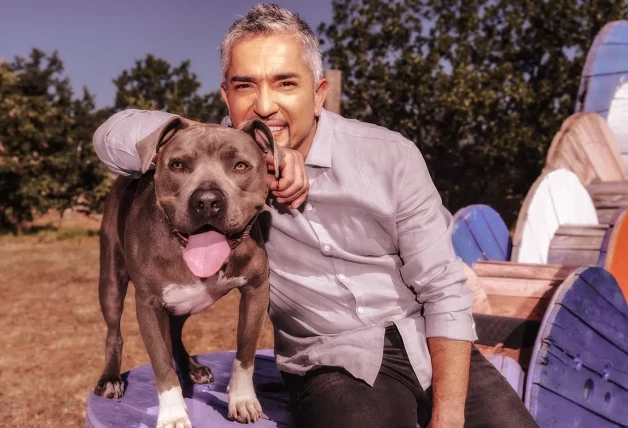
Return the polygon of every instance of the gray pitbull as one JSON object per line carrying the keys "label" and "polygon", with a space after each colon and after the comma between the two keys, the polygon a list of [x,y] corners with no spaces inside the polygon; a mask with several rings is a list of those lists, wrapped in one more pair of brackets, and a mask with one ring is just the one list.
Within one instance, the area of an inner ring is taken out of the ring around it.
{"label": "gray pitbull", "polygon": [[120,320],[129,279],[136,288],[136,312],[141,333],[154,371],[159,402],[158,428],[191,427],[181,388],[172,363],[173,359],[186,380],[192,383],[213,382],[211,371],[191,358],[183,346],[181,334],[184,323],[188,316],[206,309],[233,288],[238,288],[241,294],[237,335],[237,350],[227,391],[229,395],[229,417],[242,422],[256,421],[263,414],[252,383],[254,357],[269,298],[269,266],[257,217],[263,209],[268,191],[265,152],[274,152],[276,175],[282,156],[269,129],[261,120],[251,120],[238,129],[194,123],[175,116],[159,129],[138,143],[137,147],[142,163],[142,176],[138,179],[119,177],[107,197],[101,230],[99,298],[107,328],[105,368],[95,388],[95,394],[118,399],[124,394],[124,383],[120,375],[122,347]]}

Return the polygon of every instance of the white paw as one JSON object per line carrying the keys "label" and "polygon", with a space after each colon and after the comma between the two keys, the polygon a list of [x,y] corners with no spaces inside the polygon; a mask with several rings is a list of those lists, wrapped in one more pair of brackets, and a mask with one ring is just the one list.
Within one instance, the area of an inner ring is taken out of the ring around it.
{"label": "white paw", "polygon": [[181,389],[180,387],[176,387],[164,392],[159,395],[159,410],[157,424],[157,428],[193,428],[187,413],[187,407],[183,398]]}
{"label": "white paw", "polygon": [[236,358],[233,365],[231,378],[227,389],[228,397],[228,414],[229,418],[237,421],[243,423],[255,422],[262,417],[262,411],[261,406],[256,396],[252,380],[253,372],[253,367],[243,368],[241,362]]}
{"label": "white paw", "polygon": [[235,420],[241,423],[255,422],[262,417],[262,413],[261,405],[254,393],[252,396],[236,396],[232,390],[229,394],[228,411],[229,419]]}

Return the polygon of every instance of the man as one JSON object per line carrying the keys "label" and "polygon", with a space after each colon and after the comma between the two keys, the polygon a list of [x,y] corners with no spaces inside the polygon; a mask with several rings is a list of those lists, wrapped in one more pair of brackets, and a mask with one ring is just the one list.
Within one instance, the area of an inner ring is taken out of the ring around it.
{"label": "man", "polygon": [[[222,43],[221,61],[224,80],[221,90],[234,126],[256,117],[268,123],[277,142],[290,154],[282,169],[283,179],[270,185],[275,197],[268,204],[271,221],[267,246],[271,270],[271,292],[269,313],[274,326],[276,362],[286,382],[295,406],[295,421],[298,427],[417,427],[445,428],[468,427],[537,427],[519,398],[494,367],[471,345],[476,338],[471,312],[472,294],[466,287],[461,261],[455,257],[451,242],[451,214],[443,207],[423,159],[415,145],[398,134],[376,126],[348,120],[322,109],[329,85],[324,78],[318,40],[309,27],[295,15],[275,5],[259,4],[232,26]],[[167,120],[168,113],[129,111],[112,116],[95,134],[94,143],[99,156],[116,173],[131,174],[139,170],[135,143]]]}

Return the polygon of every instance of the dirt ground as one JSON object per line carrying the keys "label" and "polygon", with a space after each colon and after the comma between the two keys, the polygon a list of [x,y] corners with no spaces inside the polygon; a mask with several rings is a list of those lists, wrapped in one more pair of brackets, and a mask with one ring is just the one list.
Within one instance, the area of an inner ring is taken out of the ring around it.
{"label": "dirt ground", "polygon": [[[90,218],[69,214],[63,220],[63,229],[59,232],[43,230],[37,234],[20,237],[0,235],[0,427],[83,427],[88,394],[95,384],[104,363],[104,343],[106,328],[99,309],[97,286],[99,263],[98,237],[95,232],[99,226],[100,218]],[[184,329],[184,341],[191,354],[199,354],[235,348],[239,295],[235,290],[203,313],[191,316]],[[130,285],[122,321],[124,345],[122,370],[126,371],[149,362],[135,318],[133,289]],[[270,322],[266,320],[259,348],[272,348],[272,334]],[[35,223],[41,227],[48,223],[57,224],[54,216],[47,216]]]}

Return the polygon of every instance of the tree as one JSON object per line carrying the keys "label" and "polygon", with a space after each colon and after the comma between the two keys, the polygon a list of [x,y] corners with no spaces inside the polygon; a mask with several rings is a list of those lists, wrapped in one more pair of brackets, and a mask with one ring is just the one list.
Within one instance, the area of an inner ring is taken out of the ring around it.
{"label": "tree", "polygon": [[51,209],[58,209],[63,213],[64,209],[79,205],[87,209],[95,204],[93,192],[100,187],[107,174],[106,168],[100,162],[93,162],[93,150],[91,146],[91,135],[94,129],[93,106],[92,96],[85,90],[82,100],[74,100],[69,79],[63,76],[63,65],[56,52],[49,56],[37,49],[33,49],[28,59],[18,56],[12,63],[2,62],[0,66],[0,227],[12,227],[20,233],[22,222],[32,220],[34,213],[43,213]]}
{"label": "tree", "polygon": [[512,223],[529,188],[541,171],[549,143],[565,118],[573,112],[580,77],[586,54],[597,32],[609,21],[628,18],[628,3],[617,0],[592,1],[576,0],[415,0],[395,1],[373,0],[333,0],[333,22],[318,26],[328,64],[343,71],[343,111],[350,116],[397,130],[416,143],[423,154],[445,203],[452,212],[470,203],[487,203],[496,208],[508,222]]}
{"label": "tree", "polygon": [[203,95],[199,95],[198,91],[201,85],[194,73],[190,71],[190,60],[183,61],[178,67],[172,67],[166,60],[149,55],[143,60],[136,60],[134,67],[124,71],[113,81],[117,88],[115,108],[119,110],[131,108],[166,111],[203,122],[219,123],[228,113],[226,106],[222,100],[218,91]]}

